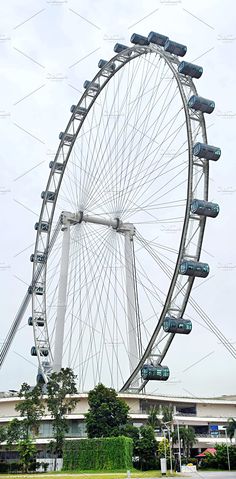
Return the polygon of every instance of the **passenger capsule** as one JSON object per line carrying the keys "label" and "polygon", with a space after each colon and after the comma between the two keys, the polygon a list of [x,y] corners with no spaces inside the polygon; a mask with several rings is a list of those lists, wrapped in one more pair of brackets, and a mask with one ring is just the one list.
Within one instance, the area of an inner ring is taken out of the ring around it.
{"label": "passenger capsule", "polygon": [[143,36],[139,34],[133,33],[131,36],[130,41],[131,43],[143,46],[148,45],[149,45],[149,41],[148,41],[147,37]]}
{"label": "passenger capsule", "polygon": [[141,375],[144,380],[157,380],[164,381],[168,380],[170,373],[169,369],[167,366],[163,366],[159,365],[155,366],[148,364],[144,364],[141,370]]}
{"label": "passenger capsule", "polygon": [[[39,327],[43,327],[45,323],[43,318],[39,317],[35,317],[35,324]],[[33,319],[31,315],[28,319],[28,324],[29,326],[33,326]]]}
{"label": "passenger capsule", "polygon": [[107,67],[107,69],[113,71],[114,71],[116,67],[115,63],[108,64],[108,62],[106,60],[100,59],[98,63],[98,67],[101,68],[105,67],[106,65]]}
{"label": "passenger capsule", "polygon": [[193,147],[193,155],[198,157],[199,158],[203,158],[209,160],[217,161],[220,158],[221,154],[221,149],[218,147],[202,143],[198,142]]}
{"label": "passenger capsule", "polygon": [[45,263],[46,261],[46,255],[43,253],[37,253],[36,258],[34,254],[31,254],[30,259],[31,262],[35,262],[34,261],[38,263]]}
{"label": "passenger capsule", "polygon": [[164,46],[166,42],[169,38],[168,37],[158,33],[151,31],[148,36],[147,38],[149,42],[149,43],[153,43],[162,46]]}
{"label": "passenger capsule", "polygon": [[207,113],[209,114],[213,112],[215,108],[215,102],[212,100],[211,100],[201,97],[194,95],[189,99],[188,104],[188,105],[191,109],[203,112],[203,113]]}
{"label": "passenger capsule", "polygon": [[86,115],[88,110],[85,108],[80,106],[72,105],[70,109],[70,110],[71,113],[75,113],[79,115],[84,116]]}
{"label": "passenger capsule", "polygon": [[99,89],[99,84],[97,83],[95,83],[91,81],[86,80],[83,85],[84,88],[87,89],[93,90],[95,91]]}
{"label": "passenger capsule", "polygon": [[43,295],[44,291],[44,290],[43,286],[35,285],[35,286],[34,290],[36,295]]}
{"label": "passenger capsule", "polygon": [[119,43],[116,43],[114,47],[114,52],[116,53],[120,53],[125,50],[129,48],[129,47]]}
{"label": "passenger capsule", "polygon": [[163,328],[165,332],[175,333],[180,334],[188,334],[191,332],[192,328],[192,323],[190,320],[182,319],[183,318],[166,317],[163,322]]}
{"label": "passenger capsule", "polygon": [[[45,356],[45,357],[48,356],[48,350],[45,348],[40,348],[40,355]],[[31,351],[31,356],[37,356],[37,351],[35,346],[32,346]]]}
{"label": "passenger capsule", "polygon": [[29,286],[28,289],[28,293],[31,294],[32,294],[33,290],[32,286]]}
{"label": "passenger capsule", "polygon": [[187,46],[184,45],[170,40],[171,39],[167,39],[164,46],[164,50],[168,52],[182,57],[186,54],[187,50]]}
{"label": "passenger capsule", "polygon": [[216,203],[208,202],[204,200],[193,199],[191,203],[191,212],[200,216],[203,216],[215,218],[218,216],[220,209],[218,204]]}
{"label": "passenger capsule", "polygon": [[184,61],[183,61],[179,64],[178,68],[178,72],[185,75],[192,76],[190,77],[195,78],[199,79],[202,75],[203,71],[203,68],[200,66]]}
{"label": "passenger capsule", "polygon": [[43,191],[41,194],[41,198],[44,199],[46,199],[47,202],[54,202],[55,198],[55,192],[49,191]]}
{"label": "passenger capsule", "polygon": [[62,132],[60,132],[59,135],[59,139],[64,141],[65,142],[70,144],[74,140],[75,136],[76,135],[68,133]]}
{"label": "passenger capsule", "polygon": [[187,275],[193,277],[201,277],[205,278],[208,276],[210,269],[208,264],[194,261],[187,260],[183,260],[180,265],[180,269],[179,270],[180,274]]}
{"label": "passenger capsule", "polygon": [[62,172],[63,170],[64,164],[62,163],[57,162],[53,161],[50,161],[49,166],[49,168],[54,170],[56,172]]}
{"label": "passenger capsule", "polygon": [[37,222],[35,224],[34,228],[35,230],[39,230],[41,232],[47,232],[49,229],[49,224],[48,222],[42,221],[41,223]]}

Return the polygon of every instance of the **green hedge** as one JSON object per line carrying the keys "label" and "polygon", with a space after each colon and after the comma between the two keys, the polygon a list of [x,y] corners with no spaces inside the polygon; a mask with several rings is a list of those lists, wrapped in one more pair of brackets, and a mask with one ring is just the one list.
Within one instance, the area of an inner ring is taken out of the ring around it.
{"label": "green hedge", "polygon": [[63,470],[75,470],[79,471],[100,470],[111,470],[115,469],[120,470],[126,470],[132,468],[133,441],[129,438],[121,436],[117,437],[101,438],[74,440],[65,442],[63,453]]}

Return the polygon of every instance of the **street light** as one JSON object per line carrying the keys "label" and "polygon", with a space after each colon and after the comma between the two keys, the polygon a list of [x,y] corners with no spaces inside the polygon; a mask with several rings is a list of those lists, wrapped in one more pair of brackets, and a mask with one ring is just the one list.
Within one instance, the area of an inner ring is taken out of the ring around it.
{"label": "street light", "polygon": [[179,424],[178,420],[176,419],[177,428],[178,442],[179,454],[178,452],[179,459],[180,471],[180,473],[182,468],[181,457],[181,444],[180,439]]}
{"label": "street light", "polygon": [[[168,422],[164,423],[164,424],[168,433],[169,443],[169,448],[170,464],[170,469],[171,475],[173,471],[172,456],[171,440],[170,433],[170,428],[168,426]],[[165,432],[165,430],[162,431]]]}
{"label": "street light", "polygon": [[225,432],[226,442],[227,454],[228,468],[230,472],[230,458],[229,454],[228,441],[227,428],[226,426],[224,427],[223,428]]}

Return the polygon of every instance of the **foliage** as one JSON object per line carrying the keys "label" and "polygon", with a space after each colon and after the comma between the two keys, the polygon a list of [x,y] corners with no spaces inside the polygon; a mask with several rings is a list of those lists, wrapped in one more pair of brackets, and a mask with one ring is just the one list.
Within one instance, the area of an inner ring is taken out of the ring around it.
{"label": "foliage", "polygon": [[19,452],[20,462],[22,464],[24,472],[28,472],[30,464],[35,460],[36,452],[36,446],[33,444],[31,439],[27,438],[19,441],[17,447],[17,451]]}
{"label": "foliage", "polygon": [[33,431],[34,436],[38,434],[39,424],[44,412],[44,407],[42,399],[42,389],[41,385],[37,385],[33,388],[26,383],[22,383],[19,393],[19,397],[21,400],[16,404],[15,409],[20,413],[20,417],[23,418],[21,422],[22,434],[24,439],[28,439],[30,435]]}
{"label": "foliage", "polygon": [[230,439],[232,439],[234,436],[236,432],[236,420],[233,418],[229,418],[228,420],[227,429],[227,433]]}
{"label": "foliage", "polygon": [[5,440],[6,442],[7,436],[7,427],[1,426],[0,429],[0,443],[4,442]]}
{"label": "foliage", "polygon": [[[183,454],[186,458],[190,456],[190,448],[193,447],[193,446],[196,441],[196,436],[195,431],[191,426],[189,427],[179,427],[179,434],[180,438],[181,446],[183,449]],[[172,434],[172,439],[174,444],[178,442],[178,433],[177,429],[175,429]]]}
{"label": "foliage", "polygon": [[160,419],[158,417],[160,414],[160,406],[152,406],[154,407],[150,408],[148,417],[147,421],[147,425],[151,426],[154,430],[157,429],[161,429],[162,423]]}
{"label": "foliage", "polygon": [[170,455],[170,446],[169,442],[167,438],[164,438],[159,442],[158,447],[158,453],[159,457],[163,458],[166,457],[168,459]]}
{"label": "foliage", "polygon": [[88,397],[89,410],[86,414],[86,426],[89,439],[90,438],[109,437],[113,435],[117,435],[119,430],[122,431],[122,428],[127,424],[129,407],[124,401],[119,398],[115,390],[111,388],[107,388],[102,384],[98,384],[94,389],[89,392]]}
{"label": "foliage", "polygon": [[24,433],[23,432],[22,423],[23,422],[16,418],[13,419],[13,420],[8,423],[7,430],[7,443],[9,446],[13,444],[14,443],[16,443],[23,438]]}
{"label": "foliage", "polygon": [[162,408],[162,422],[163,424],[170,423],[173,421],[173,406],[171,405],[163,405]]}
{"label": "foliage", "polygon": [[49,413],[50,412],[53,422],[53,435],[54,439],[53,446],[53,451],[56,456],[61,455],[63,447],[65,434],[68,430],[68,425],[66,415],[74,409],[78,401],[78,398],[68,396],[77,394],[76,382],[76,377],[70,368],[62,369],[58,372],[52,373],[47,384],[47,397],[46,402]]}
{"label": "foliage", "polygon": [[[228,469],[228,463],[227,448],[226,444],[219,444],[215,446],[216,452],[214,455],[207,453],[206,454],[206,455],[201,462],[201,468],[225,469]],[[228,446],[228,449],[230,461],[231,470],[236,468],[236,447],[234,446]]]}
{"label": "foliage", "polygon": [[137,442],[136,449],[137,449],[137,453],[139,457],[139,462],[138,467],[142,470],[156,469],[157,451],[157,443],[155,437],[154,431],[152,427],[147,425],[140,428],[140,438]]}
{"label": "foliage", "polygon": [[139,428],[134,426],[130,423],[128,423],[118,428],[113,430],[113,436],[123,436],[128,437],[133,440],[133,454],[136,455],[137,455],[137,442],[139,439]]}
{"label": "foliage", "polygon": [[119,436],[121,437],[115,437],[91,439],[84,439],[72,441],[66,441],[64,445],[63,456],[63,469],[66,470],[78,470],[76,471],[93,470],[130,469],[132,466],[132,441],[130,438]]}

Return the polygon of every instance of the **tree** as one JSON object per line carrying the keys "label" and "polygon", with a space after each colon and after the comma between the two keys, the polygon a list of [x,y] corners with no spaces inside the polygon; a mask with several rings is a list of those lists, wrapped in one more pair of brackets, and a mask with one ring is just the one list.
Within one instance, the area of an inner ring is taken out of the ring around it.
{"label": "tree", "polygon": [[139,457],[139,467],[141,470],[156,469],[157,447],[157,443],[155,437],[154,431],[152,427],[147,425],[140,428],[140,438],[137,442],[137,453]]}
{"label": "tree", "polygon": [[158,417],[160,414],[160,407],[158,406],[154,406],[150,409],[147,421],[147,425],[151,426],[154,430],[157,429],[161,429],[162,423],[162,422]]}
{"label": "tree", "polygon": [[234,436],[236,432],[236,420],[232,417],[228,419],[227,428],[227,433],[230,439],[232,439]]}
{"label": "tree", "polygon": [[165,457],[168,461],[170,454],[170,446],[169,442],[167,438],[164,438],[159,442],[158,447],[158,454],[161,458]]}
{"label": "tree", "polygon": [[51,444],[51,448],[55,455],[55,467],[57,457],[62,454],[65,435],[68,430],[68,423],[66,417],[66,415],[74,409],[79,399],[71,396],[77,394],[76,382],[76,377],[70,368],[62,369],[58,372],[53,372],[50,377],[47,384],[47,393],[46,404],[49,412],[50,412],[53,422],[52,424],[54,441]]}
{"label": "tree", "polygon": [[7,427],[1,426],[0,429],[0,443],[4,442],[5,440],[6,442],[7,436]]}
{"label": "tree", "polygon": [[36,452],[37,450],[31,439],[29,437],[27,438],[19,441],[17,447],[18,453],[19,451],[20,463],[22,464],[23,468],[23,472],[28,472],[30,464],[35,460]]}
{"label": "tree", "polygon": [[173,420],[173,406],[171,405],[166,405],[162,406],[162,422],[165,426],[166,423],[170,423],[171,424]]}
{"label": "tree", "polygon": [[[183,450],[183,455],[186,457],[190,457],[190,448],[193,447],[193,446],[196,441],[196,437],[195,430],[191,427],[180,427],[179,430],[179,434],[180,440]],[[178,433],[176,429],[172,434],[172,438],[174,444],[178,442]]]}
{"label": "tree", "polygon": [[115,390],[111,388],[107,388],[102,384],[98,384],[94,389],[89,392],[88,397],[89,411],[85,414],[87,434],[89,438],[108,437],[115,435],[119,435],[119,431],[127,424],[129,407],[124,401],[119,398]]}
{"label": "tree", "polygon": [[32,434],[37,436],[41,418],[42,418],[44,411],[43,396],[42,389],[41,385],[37,385],[33,388],[26,383],[23,383],[20,389],[19,393],[19,397],[21,400],[15,407],[16,411],[18,411],[22,420],[20,423],[21,434],[23,439],[28,439]]}

